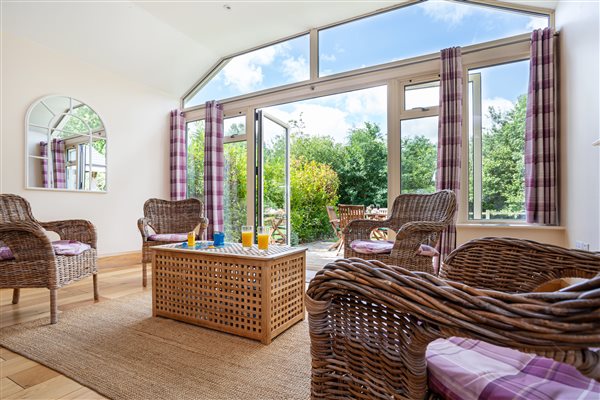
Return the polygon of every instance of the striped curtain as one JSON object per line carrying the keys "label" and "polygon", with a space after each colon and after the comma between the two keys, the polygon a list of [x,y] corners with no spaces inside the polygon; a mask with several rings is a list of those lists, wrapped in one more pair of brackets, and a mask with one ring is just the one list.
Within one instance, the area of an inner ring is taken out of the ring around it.
{"label": "striped curtain", "polygon": [[[454,191],[459,199],[461,158],[462,130],[462,95],[463,91],[462,80],[462,63],[460,46],[441,50],[440,91],[438,134],[438,153],[436,183],[436,190],[450,189]],[[456,227],[454,221],[442,234],[438,245],[441,262],[456,246]]]}
{"label": "striped curtain", "polygon": [[533,31],[531,42],[530,69],[530,76],[527,103],[525,139],[525,191],[526,219],[528,223],[536,223],[552,225],[558,224],[558,136],[556,120],[556,90],[555,61],[555,42],[554,33],[551,28]]}
{"label": "striped curtain", "polygon": [[186,135],[186,121],[179,109],[171,110],[170,117],[170,192],[171,200],[182,200],[187,198],[187,158]]}
{"label": "striped curtain", "polygon": [[213,100],[206,103],[205,136],[204,163],[204,191],[205,207],[206,211],[205,216],[209,219],[209,224],[207,230],[207,238],[212,239],[214,231],[223,231],[223,194],[224,172],[224,162],[223,141],[224,135],[223,112],[222,106]]}
{"label": "striped curtain", "polygon": [[52,178],[49,173],[48,162],[48,147],[47,142],[41,141],[39,144],[40,153],[40,157],[45,157],[41,159],[42,183],[44,188],[49,188],[53,187],[52,182]]}
{"label": "striped curtain", "polygon": [[[42,174],[42,183],[44,188],[58,188],[63,189],[67,188],[66,177],[66,145],[64,140],[53,139],[50,148],[50,152],[48,150],[48,146],[47,142],[40,142],[39,144],[41,157],[46,157],[41,160]],[[52,168],[49,168],[49,153],[51,154]]]}
{"label": "striped curtain", "polygon": [[53,162],[54,182],[54,187],[63,189],[67,188],[66,177],[66,145],[64,140],[53,139],[52,146],[52,158]]}

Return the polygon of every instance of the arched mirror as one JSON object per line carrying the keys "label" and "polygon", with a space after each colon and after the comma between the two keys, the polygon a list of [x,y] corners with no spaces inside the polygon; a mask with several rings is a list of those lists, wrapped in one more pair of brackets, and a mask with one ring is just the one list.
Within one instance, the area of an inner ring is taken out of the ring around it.
{"label": "arched mirror", "polygon": [[107,138],[104,124],[96,112],[83,102],[67,96],[49,96],[36,101],[29,109],[26,119],[26,186],[30,188],[106,192],[107,188]]}

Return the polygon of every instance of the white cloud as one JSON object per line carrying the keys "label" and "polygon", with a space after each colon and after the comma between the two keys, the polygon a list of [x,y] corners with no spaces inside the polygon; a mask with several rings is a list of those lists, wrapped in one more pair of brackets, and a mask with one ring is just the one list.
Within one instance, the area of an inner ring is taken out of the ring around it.
{"label": "white cloud", "polygon": [[426,2],[417,4],[417,6],[422,8],[426,15],[437,21],[448,23],[452,25],[456,25],[461,22],[463,18],[473,13],[473,9],[471,6],[467,6],[451,2],[439,0],[431,0]]}
{"label": "white cloud", "polygon": [[332,62],[336,61],[336,57],[335,54],[329,54],[324,53],[320,54],[320,60],[326,61],[328,62]]}
{"label": "white cloud", "polygon": [[482,121],[482,129],[488,129],[492,127],[492,121],[490,116],[489,109],[491,106],[497,112],[506,113],[514,108],[515,103],[507,99],[499,97],[495,97],[490,99],[483,99],[482,104],[482,112],[483,116]]}
{"label": "white cloud", "polygon": [[535,17],[531,16],[533,17],[529,17],[529,21],[527,25],[527,28],[531,30],[542,29],[548,27],[548,18],[546,17]]}
{"label": "white cloud", "polygon": [[245,54],[233,58],[222,70],[224,84],[227,86],[232,86],[237,90],[241,92],[249,92],[255,90],[263,81],[264,76],[261,66],[271,64],[277,55],[284,50],[282,46],[277,45],[264,48]]}
{"label": "white cloud", "polygon": [[408,110],[419,107],[433,107],[439,105],[439,86],[433,86],[431,87],[422,88],[411,90],[407,90],[405,98],[405,108]]}
{"label": "white cloud", "polygon": [[426,117],[424,118],[418,118],[407,120],[402,121],[401,128],[401,134],[403,138],[410,137],[420,136],[424,136],[429,139],[433,143],[438,143],[438,117]]}
{"label": "white cloud", "polygon": [[344,105],[344,109],[348,111],[348,113],[367,117],[373,115],[387,115],[387,87],[385,86],[375,88],[350,92],[343,94],[342,97]]}
{"label": "white cloud", "polygon": [[309,69],[307,61],[304,57],[301,56],[297,58],[291,57],[286,58],[282,61],[283,73],[288,76],[291,77],[294,82],[301,81],[309,79]]}

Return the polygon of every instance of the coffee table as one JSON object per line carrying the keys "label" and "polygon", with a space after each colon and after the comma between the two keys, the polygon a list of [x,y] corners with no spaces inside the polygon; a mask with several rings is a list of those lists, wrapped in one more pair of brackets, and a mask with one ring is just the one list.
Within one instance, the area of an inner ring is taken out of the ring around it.
{"label": "coffee table", "polygon": [[152,295],[153,316],[165,317],[257,340],[267,345],[274,338],[296,323],[304,319],[304,300],[306,265],[306,248],[283,246],[269,246],[268,252],[262,253],[255,247],[245,251],[240,244],[226,244],[224,248],[198,250],[181,248],[180,243],[153,247]]}

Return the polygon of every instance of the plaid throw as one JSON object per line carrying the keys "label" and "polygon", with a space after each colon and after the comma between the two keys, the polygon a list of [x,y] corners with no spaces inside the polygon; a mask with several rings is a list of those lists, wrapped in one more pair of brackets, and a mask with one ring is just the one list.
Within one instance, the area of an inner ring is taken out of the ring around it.
{"label": "plaid throw", "polygon": [[42,141],[39,143],[40,153],[40,157],[46,157],[41,159],[42,177],[43,188],[49,188],[53,187],[52,185],[52,181],[51,177],[49,173],[48,162],[48,147],[47,142]]}
{"label": "plaid throw", "polygon": [[[459,199],[462,134],[462,62],[460,46],[441,50],[440,91],[438,134],[438,152],[436,182],[436,190],[450,189],[454,191]],[[454,221],[441,235],[439,246],[440,260],[444,259],[456,246],[456,227]]]}
{"label": "plaid throw", "polygon": [[65,159],[66,147],[64,140],[53,139],[52,146],[53,163],[54,181],[54,188],[66,188],[66,163]]}
{"label": "plaid throw", "polygon": [[555,75],[555,44],[554,33],[551,28],[533,31],[531,40],[530,77],[527,101],[525,141],[525,197],[527,222],[555,225],[558,223],[558,146],[556,122]]}
{"label": "plaid throw", "polygon": [[182,200],[187,198],[187,165],[186,128],[186,122],[180,110],[171,110],[170,117],[170,172],[171,200]]}
{"label": "plaid throw", "polygon": [[431,343],[426,350],[429,388],[447,399],[458,400],[493,399],[534,400],[567,399],[596,400],[600,397],[600,383],[584,376],[571,365],[560,363],[550,359],[505,348],[474,340],[453,337],[447,340],[440,339]]}
{"label": "plaid throw", "polygon": [[214,101],[208,101],[206,105],[205,135],[204,180],[204,192],[206,212],[205,215],[209,221],[207,229],[207,238],[212,239],[214,231],[223,231],[223,198],[224,164],[223,141],[224,134],[223,113],[222,106]]}

